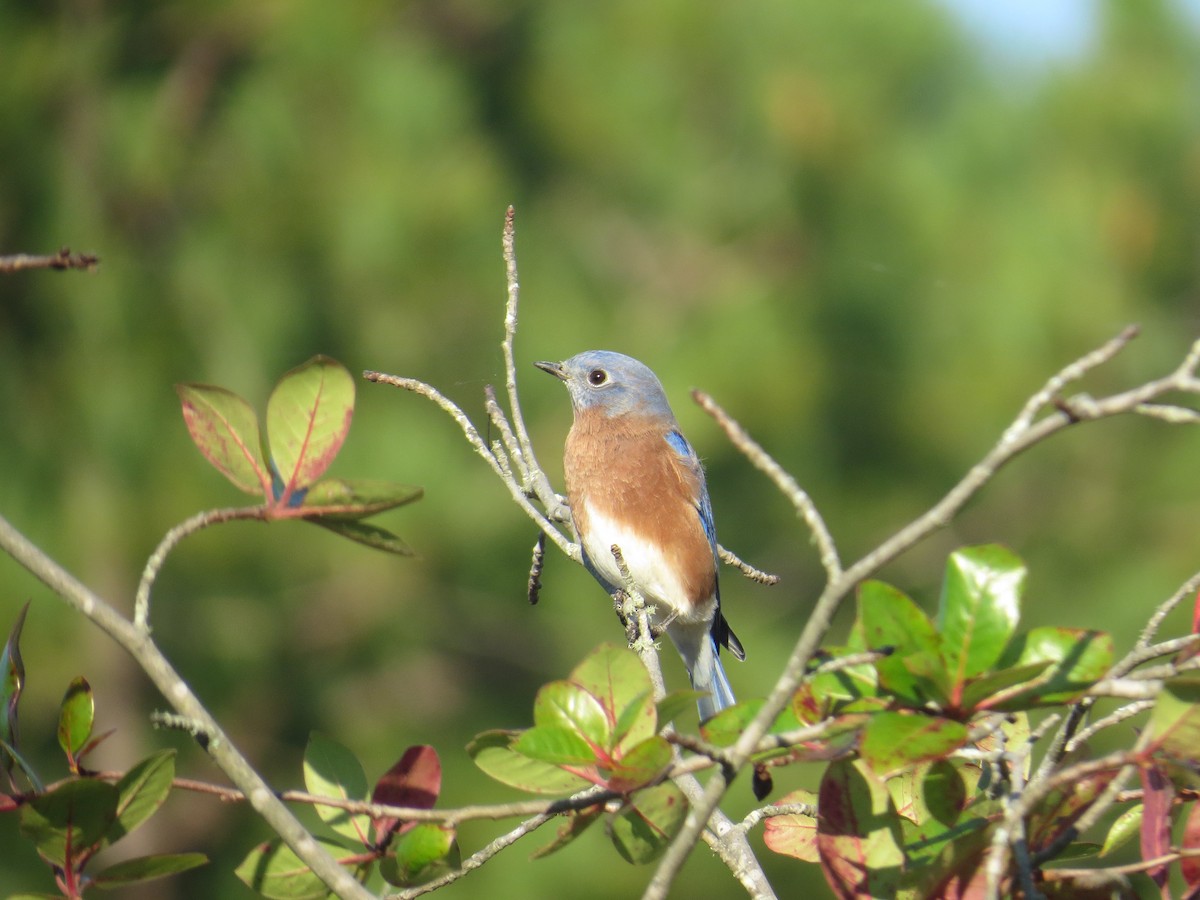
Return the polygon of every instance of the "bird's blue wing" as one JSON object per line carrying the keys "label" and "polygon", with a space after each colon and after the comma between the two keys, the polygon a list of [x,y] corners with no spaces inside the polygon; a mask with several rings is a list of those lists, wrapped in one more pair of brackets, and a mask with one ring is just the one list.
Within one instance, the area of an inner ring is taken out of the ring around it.
{"label": "bird's blue wing", "polygon": [[716,560],[717,554],[717,542],[713,512],[701,464],[698,457],[682,434],[675,429],[667,433],[665,437],[666,441],[678,455],[697,475],[699,486],[699,496],[695,502],[702,525]]}
{"label": "bird's blue wing", "polygon": [[[713,512],[701,464],[698,457],[682,434],[676,430],[670,430],[665,436],[666,441],[682,460],[687,465],[697,474],[699,486],[699,495],[695,501],[696,507],[711,548],[715,566],[719,569],[719,558]],[[711,629],[712,638],[716,646],[728,648],[738,660],[745,659],[745,652],[738,638],[733,632],[721,611],[720,587],[718,578],[715,588],[717,606]]]}

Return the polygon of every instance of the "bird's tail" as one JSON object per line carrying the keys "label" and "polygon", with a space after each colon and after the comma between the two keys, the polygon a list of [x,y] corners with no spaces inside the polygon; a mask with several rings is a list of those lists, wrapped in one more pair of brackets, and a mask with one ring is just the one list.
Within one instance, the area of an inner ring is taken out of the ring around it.
{"label": "bird's tail", "polygon": [[693,688],[698,691],[703,691],[706,695],[698,699],[699,718],[702,722],[714,716],[721,711],[733,705],[736,701],[730,684],[718,654],[716,644],[709,635],[705,635],[695,659],[690,661],[689,674]]}

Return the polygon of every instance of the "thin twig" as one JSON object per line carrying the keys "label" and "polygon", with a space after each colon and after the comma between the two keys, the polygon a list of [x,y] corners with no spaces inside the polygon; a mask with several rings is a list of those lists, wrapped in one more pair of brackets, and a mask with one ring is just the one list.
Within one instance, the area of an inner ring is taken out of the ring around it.
{"label": "thin twig", "polygon": [[767,475],[790,502],[808,526],[818,549],[819,556],[826,573],[828,581],[832,582],[840,576],[842,568],[835,542],[814,502],[792,476],[788,473],[723,410],[709,394],[699,390],[692,390],[692,398],[715,420],[732,442],[753,464]]}
{"label": "thin twig", "polygon": [[1155,636],[1162,623],[1166,618],[1184,599],[1195,596],[1200,587],[1200,571],[1198,571],[1180,586],[1173,594],[1157,607],[1147,623],[1134,646],[1132,653],[1148,646]]}
{"label": "thin twig", "polygon": [[723,546],[718,545],[718,554],[721,561],[730,566],[737,569],[746,577],[751,580],[764,585],[775,585],[780,581],[779,576],[765,572],[751,565]]}
{"label": "thin twig", "polygon": [[766,819],[781,816],[797,815],[816,819],[817,812],[816,807],[808,804],[798,803],[790,803],[757,808],[750,811],[736,827],[742,831],[747,832]]}
{"label": "thin twig", "polygon": [[20,254],[0,256],[0,273],[11,273],[26,270],[77,270],[94,271],[99,263],[99,257],[92,254],[73,254],[68,247],[63,246],[56,254],[43,255]]}
{"label": "thin twig", "polygon": [[524,487],[534,493],[548,510],[553,509],[553,502],[556,495],[547,477],[539,465],[523,417],[518,397],[514,345],[518,322],[519,295],[520,291],[515,246],[515,209],[510,205],[506,212],[502,242],[503,255],[506,272],[507,299],[505,313],[505,331],[502,347],[504,359],[507,390],[514,428],[520,449],[522,473],[526,483]]}
{"label": "thin twig", "polygon": [[531,503],[522,486],[500,463],[469,418],[455,403],[431,386],[419,380],[367,370],[363,374],[365,379],[372,382],[386,384],[412,392],[430,399],[453,418],[477,454],[483,458],[507,486],[514,500],[551,540],[570,558],[581,561],[580,548],[569,541],[555,528],[541,511]]}
{"label": "thin twig", "polygon": [[134,613],[134,626],[144,632],[149,632],[150,596],[153,585],[169,553],[185,538],[212,525],[235,520],[267,520],[267,508],[262,506],[253,506],[212,510],[196,514],[168,531],[148,559],[135,594]]}

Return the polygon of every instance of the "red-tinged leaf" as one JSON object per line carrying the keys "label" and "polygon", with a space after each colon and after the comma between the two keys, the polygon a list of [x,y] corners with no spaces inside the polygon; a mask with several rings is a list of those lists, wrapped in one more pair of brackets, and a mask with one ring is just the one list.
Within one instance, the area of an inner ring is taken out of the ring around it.
{"label": "red-tinged leaf", "polygon": [[968,679],[988,670],[1000,659],[1017,627],[1026,572],[1025,566],[1015,554],[1000,545],[986,545],[958,550],[949,557],[939,605],[938,627],[943,637],[943,645],[952,682],[961,686]]}
{"label": "red-tinged leaf", "polygon": [[200,384],[178,384],[176,389],[181,401],[185,423],[194,442],[205,458],[237,487],[247,493],[270,497],[270,478],[262,459],[259,425],[254,409],[241,397],[223,388]]}
{"label": "red-tinged leaf", "polygon": [[817,804],[817,796],[808,790],[797,790],[786,794],[774,806],[806,805],[811,808],[814,816],[795,813],[768,817],[764,823],[764,842],[769,849],[776,853],[815,863],[819,861],[819,853],[817,847],[817,821],[815,815]]}
{"label": "red-tinged leaf", "polygon": [[1061,788],[1051,791],[1036,809],[1030,819],[1028,837],[1030,846],[1035,852],[1051,844],[1085,812],[1112,779],[1116,772],[1108,771],[1085,776]]}
{"label": "red-tinged leaf", "polygon": [[[1200,803],[1191,803],[1181,841],[1182,848],[1186,851],[1195,851],[1200,849]],[[1180,862],[1182,874],[1186,885],[1189,890],[1193,890],[1200,886],[1200,857],[1185,855]]]}
{"label": "red-tinged leaf", "polygon": [[[616,739],[631,737],[627,731],[617,734],[617,722],[624,716],[631,705],[641,708],[647,696],[653,693],[650,677],[639,657],[628,648],[611,644],[603,644],[594,650],[572,670],[568,680],[595,699],[608,720],[608,726],[592,729],[589,739],[597,740],[604,749],[611,749]],[[652,728],[648,734],[641,730],[633,736],[635,742],[654,733]],[[626,725],[633,727],[633,721],[626,721]],[[535,721],[537,721],[537,709],[535,705]],[[644,720],[639,727],[646,728]]]}
{"label": "red-tinged leaf", "polygon": [[[1159,767],[1151,764],[1140,767],[1139,771],[1143,792],[1143,813],[1140,833],[1142,860],[1149,860],[1168,855],[1171,851],[1171,808],[1175,793],[1174,785]],[[1145,872],[1160,889],[1164,898],[1169,896],[1166,886],[1170,867],[1164,863]]]}
{"label": "red-tinged leaf", "polygon": [[1200,633],[1200,591],[1198,591],[1194,601],[1192,624],[1192,633]]}
{"label": "red-tinged leaf", "polygon": [[655,736],[657,729],[659,705],[655,703],[653,691],[647,691],[641,698],[628,704],[620,714],[613,728],[613,741],[612,756],[618,759],[632,748]]}
{"label": "red-tinged leaf", "polygon": [[[372,803],[423,809],[429,809],[434,806],[440,793],[442,774],[440,760],[435,749],[427,744],[408,747],[402,756],[376,783],[371,796]],[[376,842],[381,844],[386,836],[394,832],[400,821],[392,817],[378,817],[373,820]]]}
{"label": "red-tinged leaf", "polygon": [[57,734],[59,743],[67,757],[72,771],[77,773],[79,751],[84,747],[91,735],[94,721],[94,698],[89,684],[85,677],[79,676],[71,682],[61,703]]}
{"label": "red-tinged leaf", "polygon": [[930,716],[892,712],[883,712],[872,717],[865,728],[860,746],[861,757],[879,776],[886,777],[921,762],[942,758],[966,743],[968,733],[965,724],[953,720]]}
{"label": "red-tinged leaf", "polygon": [[[19,613],[4,647],[0,654],[0,742],[15,753],[19,746],[18,707],[25,680],[25,672],[19,646],[20,638],[29,606],[27,601]],[[11,773],[15,757],[0,746],[0,765],[6,773]]]}
{"label": "red-tinged leaf", "polygon": [[337,478],[327,478],[319,481],[308,490],[300,507],[305,514],[319,515],[323,517],[353,520],[383,512],[419,500],[423,495],[423,488],[382,481],[354,481]]}
{"label": "red-tinged leaf", "polygon": [[845,900],[895,896],[900,885],[904,856],[899,820],[887,788],[862,761],[841,759],[830,764],[822,779],[819,793],[817,829],[817,844],[823,873],[836,896]]}
{"label": "red-tinged leaf", "polygon": [[[916,870],[914,879],[916,892],[908,896],[932,898],[939,900],[983,900],[987,895],[987,880],[986,861],[991,839],[990,827],[983,827],[956,836],[945,844],[934,861]],[[1007,875],[1000,880],[999,897],[1010,897],[1009,880]]]}
{"label": "red-tinged leaf", "polygon": [[663,736],[653,736],[631,748],[609,771],[608,787],[612,790],[627,794],[653,781],[665,770],[672,760],[672,747]]}
{"label": "red-tinged leaf", "polygon": [[304,492],[318,480],[330,466],[348,434],[355,403],[354,379],[341,364],[327,357],[317,356],[283,376],[269,398],[267,410],[267,428],[272,460],[282,482],[282,486],[274,499],[279,507],[293,506]]}

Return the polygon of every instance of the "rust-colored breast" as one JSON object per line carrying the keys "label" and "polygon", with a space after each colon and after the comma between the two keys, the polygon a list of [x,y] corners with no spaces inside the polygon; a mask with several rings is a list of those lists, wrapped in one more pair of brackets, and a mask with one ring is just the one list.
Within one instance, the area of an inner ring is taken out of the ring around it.
{"label": "rust-colored breast", "polygon": [[699,606],[712,600],[716,587],[716,570],[712,550],[702,526],[697,503],[700,492],[700,475],[666,443],[663,421],[635,416],[607,417],[590,410],[577,416],[566,442],[564,465],[567,488],[577,528],[584,535],[589,529],[587,510],[590,505],[597,513],[626,524],[639,538],[659,547],[667,564],[677,572],[686,597],[658,599]]}

